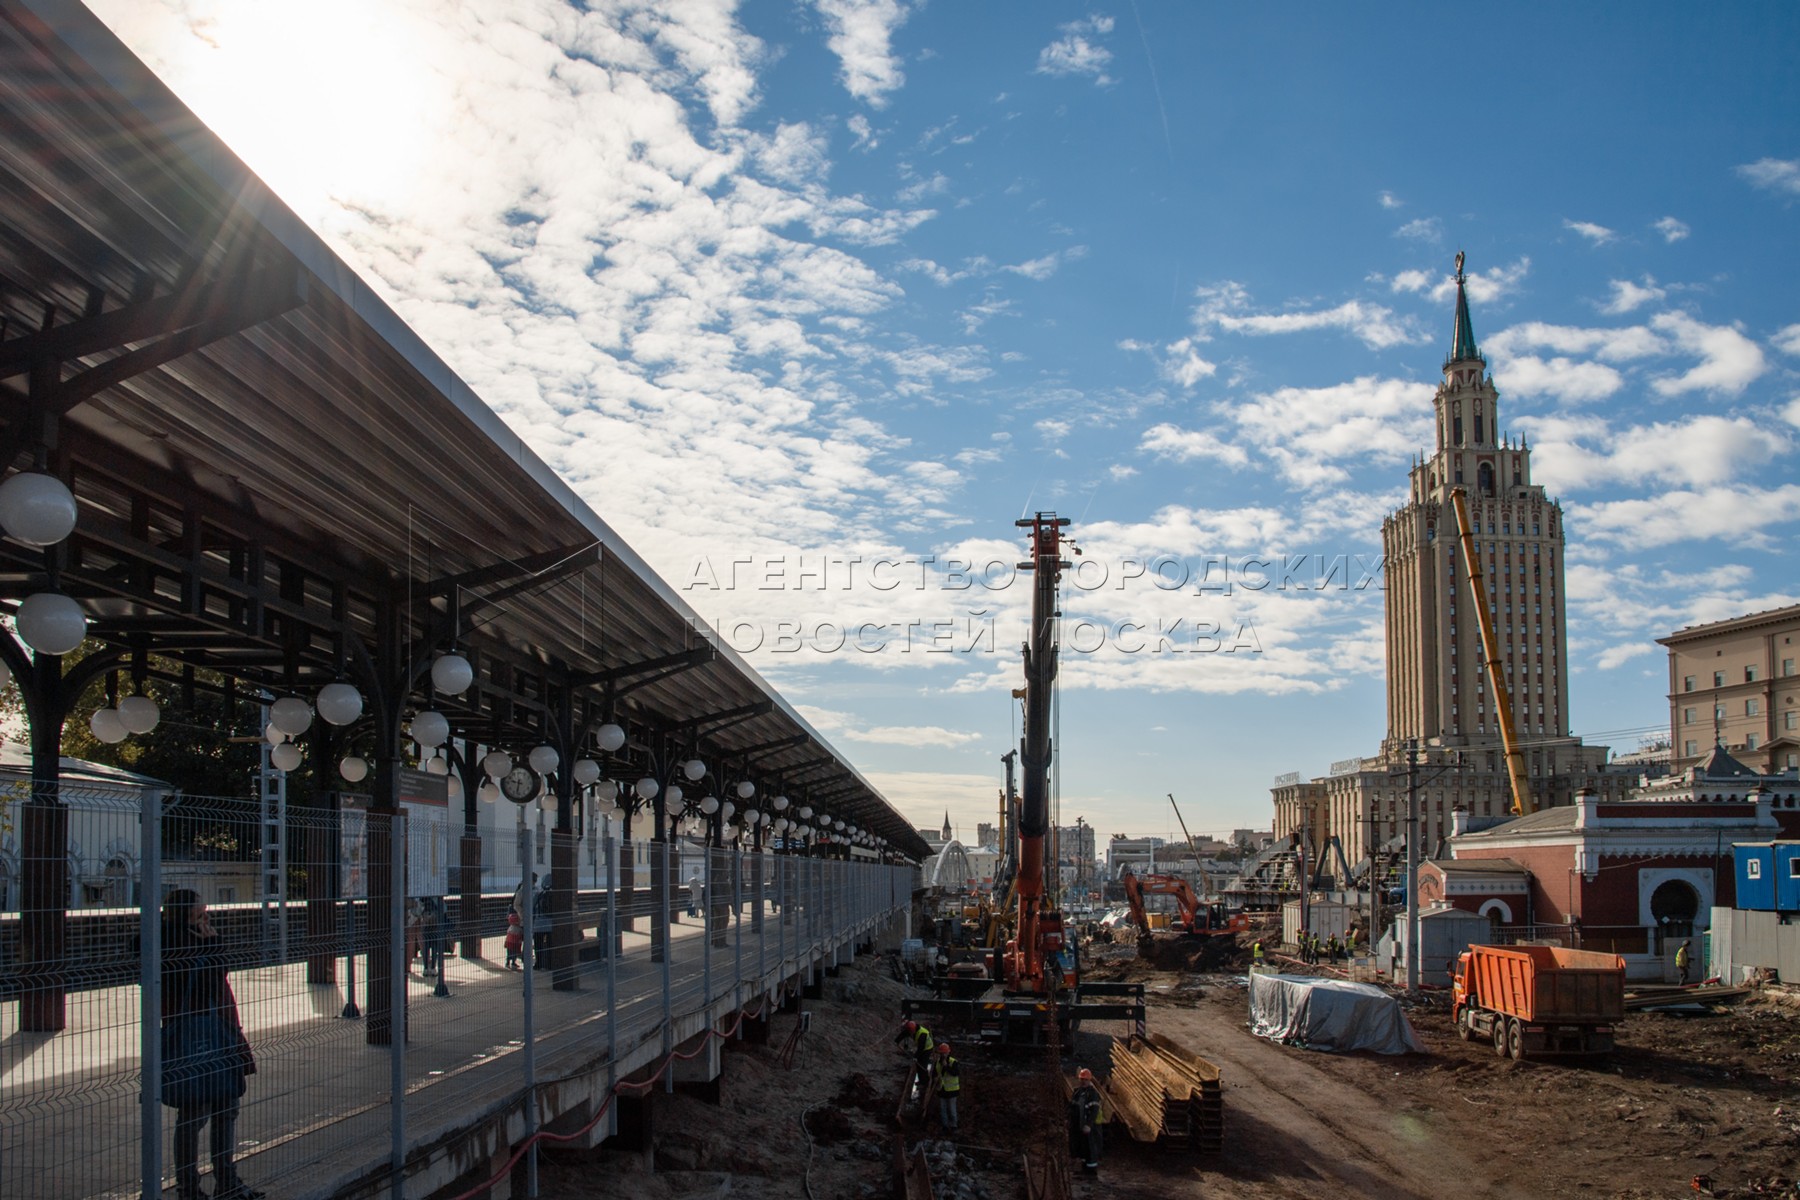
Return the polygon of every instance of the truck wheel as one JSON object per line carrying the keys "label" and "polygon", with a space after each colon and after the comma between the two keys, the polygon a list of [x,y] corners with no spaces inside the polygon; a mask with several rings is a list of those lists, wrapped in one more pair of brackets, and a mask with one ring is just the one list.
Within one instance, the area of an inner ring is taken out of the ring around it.
{"label": "truck wheel", "polygon": [[1469,1009],[1465,1008],[1458,1014],[1457,1023],[1457,1030],[1459,1038],[1465,1042],[1473,1040],[1475,1033],[1471,1022]]}
{"label": "truck wheel", "polygon": [[1507,1021],[1507,1052],[1514,1061],[1524,1061],[1527,1056],[1522,1025],[1516,1019]]}
{"label": "truck wheel", "polygon": [[1493,1044],[1496,1055],[1504,1057],[1507,1052],[1507,1018],[1496,1016],[1494,1022],[1492,1033]]}

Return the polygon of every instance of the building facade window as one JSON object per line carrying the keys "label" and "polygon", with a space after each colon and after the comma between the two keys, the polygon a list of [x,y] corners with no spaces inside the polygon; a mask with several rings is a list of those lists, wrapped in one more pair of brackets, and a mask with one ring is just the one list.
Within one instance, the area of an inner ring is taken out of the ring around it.
{"label": "building facade window", "polygon": [[1684,677],[1683,684],[1683,690],[1687,692],[1691,692],[1695,689],[1697,680],[1695,676],[1690,675]]}
{"label": "building facade window", "polygon": [[1760,714],[1760,705],[1758,699],[1754,698],[1750,698],[1745,701],[1745,714],[1748,716],[1755,716]]}
{"label": "building facade window", "polygon": [[1713,687],[1718,688],[1724,686],[1724,672],[1720,671],[1713,674]]}

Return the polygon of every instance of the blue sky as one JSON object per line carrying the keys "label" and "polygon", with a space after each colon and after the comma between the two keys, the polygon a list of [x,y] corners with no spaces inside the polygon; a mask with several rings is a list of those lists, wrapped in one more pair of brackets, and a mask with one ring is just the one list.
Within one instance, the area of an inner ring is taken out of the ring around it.
{"label": "blue sky", "polygon": [[1271,777],[1374,751],[1385,731],[1379,529],[1429,431],[1430,396],[1450,341],[1454,252],[1468,252],[1474,327],[1501,389],[1502,426],[1533,443],[1535,476],[1567,509],[1573,726],[1622,751],[1667,722],[1665,658],[1652,639],[1683,625],[1800,601],[1791,547],[1800,517],[1800,308],[1793,283],[1800,198],[1800,17],[1790,5],[1402,7],[878,1],[495,3],[467,12],[426,0],[99,0],[93,7],[563,475],[903,809],[924,825],[992,819],[1030,590],[1006,570],[1025,550],[1012,521],[1034,507],[1074,518],[1084,575],[1065,585],[1065,622],[1084,622],[1090,653],[1065,652],[1059,712],[1061,814],[1110,832],[1169,834],[1172,791],[1195,832],[1269,825]]}

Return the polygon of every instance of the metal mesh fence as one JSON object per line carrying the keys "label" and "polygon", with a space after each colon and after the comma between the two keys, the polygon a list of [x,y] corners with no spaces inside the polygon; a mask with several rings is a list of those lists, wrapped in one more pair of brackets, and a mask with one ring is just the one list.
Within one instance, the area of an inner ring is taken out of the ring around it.
{"label": "metal mesh fence", "polygon": [[[544,864],[526,839],[484,860],[451,844],[422,848],[415,815],[289,806],[282,821],[267,819],[254,798],[200,798],[74,790],[35,797],[20,784],[9,793],[0,899],[0,1198],[175,1196],[185,1182],[218,1193],[238,1177],[282,1197],[324,1196],[387,1172],[397,1195],[422,1195],[442,1184],[404,1183],[422,1148],[444,1139],[478,1113],[517,1107],[535,1130],[539,1107],[519,1102],[544,1084],[621,1061],[627,1049],[669,1053],[676,1020],[746,1005],[882,926],[910,901],[909,869],[669,843],[553,835]],[[242,1043],[209,1048],[209,1030],[242,1028]]]}

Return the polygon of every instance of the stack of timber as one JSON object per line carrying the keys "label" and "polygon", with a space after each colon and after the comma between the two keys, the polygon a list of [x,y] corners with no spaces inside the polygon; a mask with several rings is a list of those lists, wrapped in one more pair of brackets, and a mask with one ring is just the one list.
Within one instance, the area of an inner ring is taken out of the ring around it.
{"label": "stack of timber", "polygon": [[1111,1058],[1111,1075],[1107,1089],[1116,1120],[1123,1124],[1135,1140],[1190,1153],[1219,1153],[1223,1147],[1223,1098],[1218,1067],[1159,1033],[1142,1038],[1135,1035],[1114,1039]]}

